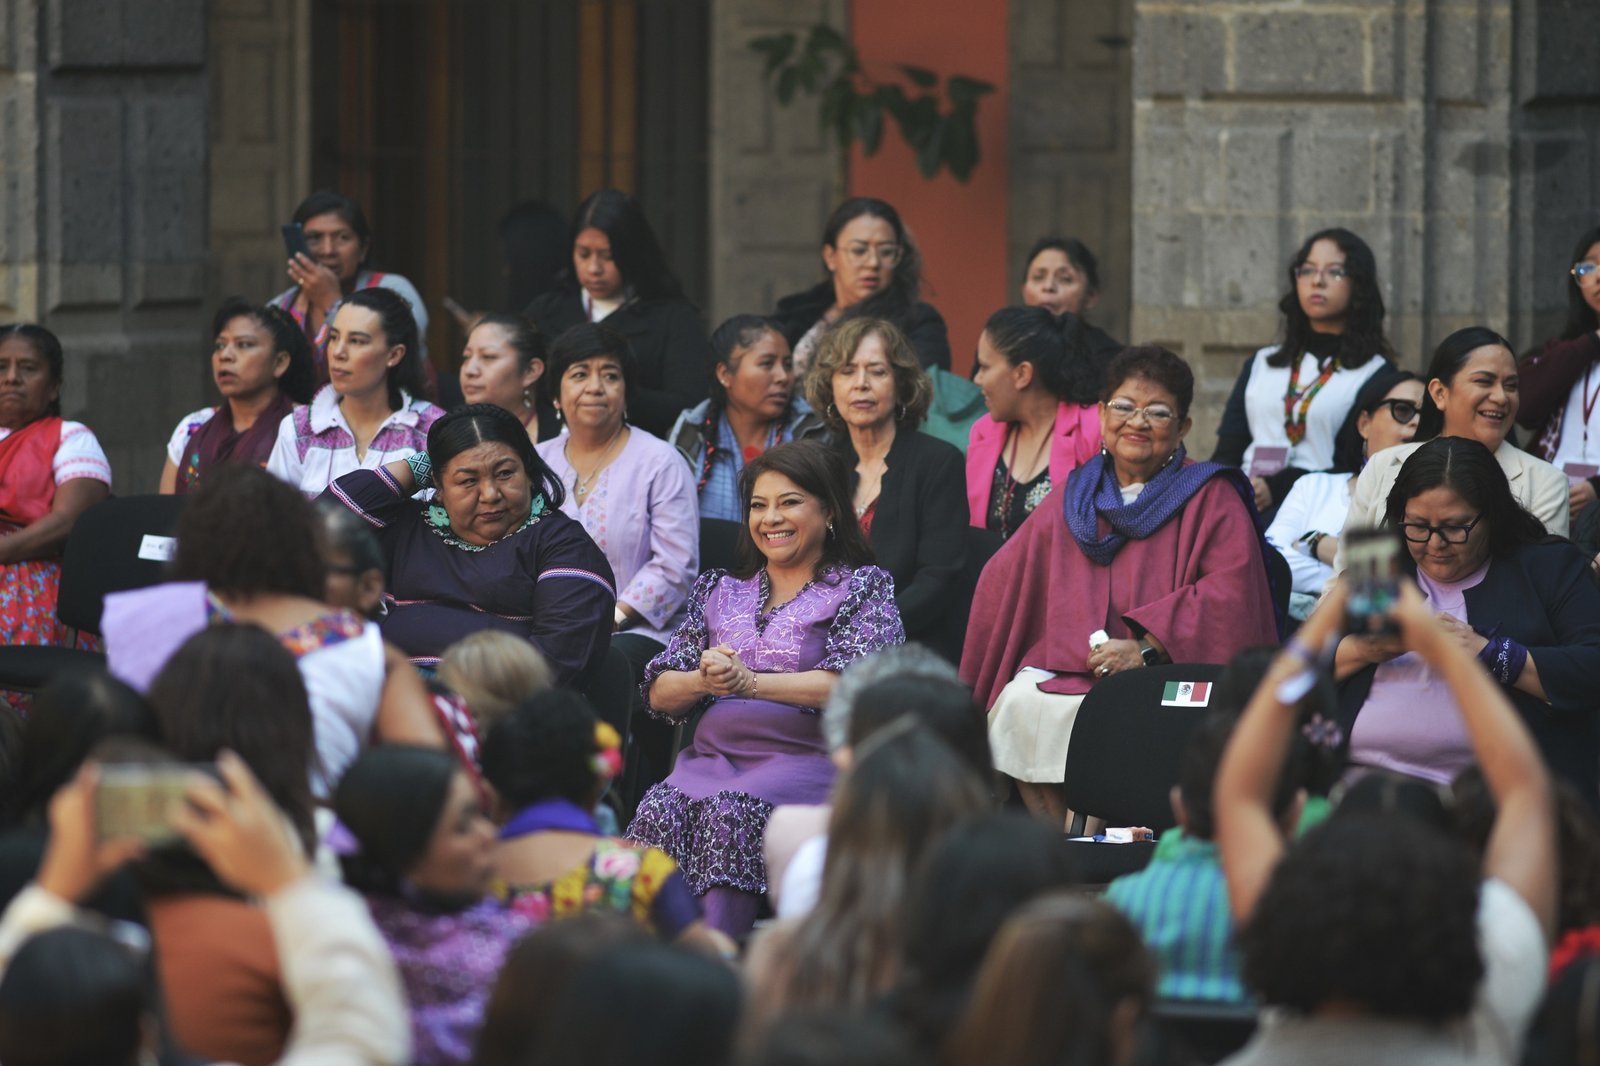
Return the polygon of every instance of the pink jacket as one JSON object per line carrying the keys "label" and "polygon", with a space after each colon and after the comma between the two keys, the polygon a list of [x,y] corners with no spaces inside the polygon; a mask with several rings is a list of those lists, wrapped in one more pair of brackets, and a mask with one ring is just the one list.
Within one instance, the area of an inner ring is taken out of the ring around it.
{"label": "pink jacket", "polygon": [[[1051,483],[1054,488],[1064,484],[1068,474],[1099,451],[1102,445],[1101,427],[1097,405],[1081,405],[1062,403],[1058,411],[1049,464]],[[991,415],[985,413],[971,428],[966,457],[966,477],[971,526],[985,528],[994,470],[1005,442],[1009,424],[995,421]]]}

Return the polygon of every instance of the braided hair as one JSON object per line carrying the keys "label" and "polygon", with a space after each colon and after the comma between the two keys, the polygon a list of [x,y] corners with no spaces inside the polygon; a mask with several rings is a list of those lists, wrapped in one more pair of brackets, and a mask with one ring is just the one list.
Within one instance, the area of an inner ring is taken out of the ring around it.
{"label": "braided hair", "polygon": [[[703,491],[710,477],[715,454],[718,450],[718,427],[727,405],[727,392],[715,373],[718,366],[725,366],[731,372],[735,370],[734,357],[740,350],[752,347],[768,332],[783,336],[781,328],[775,320],[766,316],[746,313],[733,316],[719,325],[709,338],[709,400],[700,430],[704,447],[697,482],[697,494]],[[786,423],[793,403],[792,392],[790,406],[781,417],[780,423]]]}

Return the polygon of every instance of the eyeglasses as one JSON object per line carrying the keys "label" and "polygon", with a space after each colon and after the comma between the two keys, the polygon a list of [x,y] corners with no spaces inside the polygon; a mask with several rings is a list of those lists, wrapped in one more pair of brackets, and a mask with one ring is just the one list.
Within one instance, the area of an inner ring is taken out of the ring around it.
{"label": "eyeglasses", "polygon": [[1575,280],[1581,281],[1600,270],[1600,264],[1587,260],[1574,264],[1570,269],[1570,274]]}
{"label": "eyeglasses", "polygon": [[1416,403],[1406,399],[1394,399],[1384,399],[1374,406],[1373,413],[1384,407],[1388,407],[1392,418],[1399,424],[1404,425],[1408,424],[1418,417],[1421,407]]}
{"label": "eyeglasses", "polygon": [[848,245],[844,249],[844,253],[851,263],[857,265],[864,264],[870,257],[874,257],[879,264],[885,266],[894,266],[900,259],[902,252],[900,245],[889,243],[874,246],[861,243]]}
{"label": "eyeglasses", "polygon": [[1175,411],[1164,405],[1155,405],[1137,406],[1126,400],[1116,400],[1108,402],[1106,407],[1114,416],[1114,420],[1120,424],[1131,420],[1136,416],[1142,415],[1152,428],[1162,429],[1170,425],[1176,416]]}
{"label": "eyeglasses", "polygon": [[1325,277],[1328,282],[1340,282],[1348,279],[1349,273],[1343,265],[1336,264],[1325,267],[1317,267],[1310,264],[1301,264],[1292,273],[1297,280],[1310,280],[1320,277]]}
{"label": "eyeglasses", "polygon": [[1485,515],[1481,514],[1465,525],[1444,524],[1435,526],[1419,522],[1401,522],[1400,528],[1405,539],[1413,543],[1426,544],[1436,532],[1444,544],[1461,544],[1466,542],[1472,529],[1481,521]]}

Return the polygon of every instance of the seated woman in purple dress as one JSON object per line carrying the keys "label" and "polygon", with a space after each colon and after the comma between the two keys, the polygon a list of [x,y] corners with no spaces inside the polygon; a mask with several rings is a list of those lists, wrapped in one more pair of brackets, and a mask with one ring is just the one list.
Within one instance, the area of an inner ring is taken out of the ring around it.
{"label": "seated woman in purple dress", "polygon": [[[327,492],[374,526],[390,564],[384,634],[420,667],[435,668],[444,649],[473,632],[493,627],[527,639],[547,658],[559,685],[581,681],[603,661],[608,649],[616,601],[611,566],[580,525],[559,510],[565,495],[560,481],[539,458],[519,420],[499,406],[478,403],[460,408],[432,424],[426,451],[372,470],[356,470],[336,479]],[[412,493],[431,486],[437,493],[431,505],[412,500]]]}
{"label": "seated woman in purple dress", "polygon": [[353,763],[338,786],[333,805],[343,827],[353,836],[355,847],[341,857],[346,883],[361,892],[400,972],[410,1010],[415,1066],[452,1066],[470,1061],[484,1008],[508,949],[533,926],[527,918],[510,912],[488,895],[495,830],[481,805],[474,783],[450,753],[435,749],[392,745],[374,749]]}
{"label": "seated woman in purple dress", "polygon": [[738,939],[752,928],[767,881],[762,847],[766,822],[776,804],[823,802],[834,776],[818,715],[840,673],[851,661],[905,640],[891,577],[876,566],[851,506],[844,462],[822,444],[808,441],[779,445],[746,464],[739,483],[751,537],[740,542],[734,571],[708,570],[690,593],[686,616],[665,650],[646,668],[645,699],[650,713],[677,719],[706,706],[692,743],[667,779],[644,795],[627,835],[661,848],[677,861],[694,893],[701,897],[708,925]]}

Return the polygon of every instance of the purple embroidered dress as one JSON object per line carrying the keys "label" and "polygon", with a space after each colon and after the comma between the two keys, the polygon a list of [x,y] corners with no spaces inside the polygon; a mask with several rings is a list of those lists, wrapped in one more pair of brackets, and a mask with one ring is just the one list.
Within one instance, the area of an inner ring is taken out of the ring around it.
{"label": "purple embroidered dress", "polygon": [[414,1066],[457,1066],[471,1061],[486,1002],[493,989],[507,951],[534,925],[526,918],[489,899],[457,912],[439,913],[425,912],[398,898],[368,896],[367,904],[399,970],[410,1010]]}
{"label": "purple embroidered dress", "polygon": [[[818,710],[758,698],[730,697],[713,700],[697,728],[692,745],[681,754],[671,775],[645,794],[627,836],[661,848],[677,861],[691,889],[699,896],[716,886],[764,894],[767,882],[762,846],[767,819],[777,804],[817,804],[826,800],[835,772],[822,735]],[[809,583],[794,598],[764,615],[759,613],[770,592],[765,571],[743,580],[716,569],[701,575],[690,594],[686,616],[665,650],[645,668],[646,708],[650,684],[665,671],[697,671],[703,651],[718,644],[731,647],[748,667],[760,673],[792,673],[820,669],[838,672],[854,660],[905,640],[890,574],[876,566],[838,568]]]}

